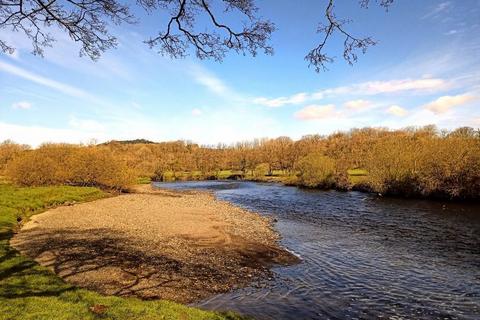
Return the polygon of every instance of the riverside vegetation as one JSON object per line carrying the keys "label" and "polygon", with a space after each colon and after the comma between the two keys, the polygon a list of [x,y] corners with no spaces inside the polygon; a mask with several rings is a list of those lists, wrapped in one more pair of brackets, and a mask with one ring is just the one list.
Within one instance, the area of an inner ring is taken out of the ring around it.
{"label": "riverside vegetation", "polygon": [[377,128],[365,128],[332,134],[328,136],[310,135],[296,141],[286,137],[271,139],[262,139],[230,145],[204,146],[185,141],[154,143],[148,140],[116,141],[95,145],[45,144],[33,150],[26,146],[7,141],[0,145],[0,171],[14,183],[25,186],[54,185],[96,186],[113,190],[124,190],[135,182],[218,179],[245,179],[263,181],[278,181],[289,184],[312,188],[334,188],[344,190],[352,189],[412,197],[427,197],[463,200],[480,198],[480,131],[465,126],[452,131],[441,131],[432,125],[427,127],[392,130]]}

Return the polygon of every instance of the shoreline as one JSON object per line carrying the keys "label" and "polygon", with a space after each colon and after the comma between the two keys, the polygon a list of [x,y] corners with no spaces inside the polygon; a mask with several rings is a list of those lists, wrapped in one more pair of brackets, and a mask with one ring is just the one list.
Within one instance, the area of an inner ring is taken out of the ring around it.
{"label": "shoreline", "polygon": [[281,177],[273,176],[266,176],[263,178],[246,178],[240,179],[240,178],[204,179],[181,179],[169,181],[163,181],[151,180],[150,183],[168,183],[183,182],[206,181],[239,181],[261,183],[277,183],[285,186],[294,187],[301,189],[310,190],[328,191],[332,190],[340,192],[347,192],[354,191],[377,196],[377,197],[386,198],[412,200],[425,200],[439,202],[471,204],[480,204],[480,198],[450,198],[440,194],[423,195],[414,193],[409,193],[389,192],[381,193],[373,191],[370,187],[364,184],[355,184],[347,188],[335,186],[327,188],[319,187],[308,187]]}
{"label": "shoreline", "polygon": [[298,258],[278,245],[279,235],[274,230],[270,219],[218,200],[211,194],[203,192],[182,192],[153,188],[149,185],[135,186],[132,193],[71,206],[56,208],[35,216],[12,238],[11,245],[25,255],[34,259],[42,265],[48,267],[67,282],[108,295],[133,296],[145,299],[164,299],[184,303],[193,303],[220,293],[247,286],[258,280],[268,277],[272,266],[298,263]]}

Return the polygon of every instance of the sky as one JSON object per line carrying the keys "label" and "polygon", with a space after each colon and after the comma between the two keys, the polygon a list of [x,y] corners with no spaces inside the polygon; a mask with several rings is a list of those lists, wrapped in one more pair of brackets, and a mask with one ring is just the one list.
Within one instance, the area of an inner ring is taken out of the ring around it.
{"label": "sky", "polygon": [[327,1],[258,0],[259,15],[274,21],[277,29],[270,40],[275,52],[273,56],[259,55],[254,57],[228,53],[223,62],[199,60],[192,55],[184,59],[173,60],[142,43],[165,26],[155,15],[137,11],[140,23],[115,27],[114,32],[119,42],[118,48],[107,51],[97,62],[78,55],[78,47],[65,33],[53,30],[56,42],[42,57],[31,55],[32,45],[18,33],[0,29],[0,38],[9,40],[17,49],[13,55],[0,53],[0,142],[7,139],[36,146],[44,142],[82,143],[141,138],[157,141],[187,140],[202,144],[230,143],[258,138],[285,136],[298,139],[307,134],[323,134],[363,127],[387,127],[392,129],[433,124],[442,129],[452,129],[462,126],[480,128],[480,0],[434,1],[396,0],[388,12],[373,3],[368,10],[360,8],[357,1],[336,1],[336,16],[353,19],[347,27],[353,34],[371,36],[379,42],[350,67],[342,58],[342,37],[335,36],[327,45],[327,52],[337,58],[328,71],[317,73],[304,60],[305,54],[322,39],[315,31],[322,20]]}

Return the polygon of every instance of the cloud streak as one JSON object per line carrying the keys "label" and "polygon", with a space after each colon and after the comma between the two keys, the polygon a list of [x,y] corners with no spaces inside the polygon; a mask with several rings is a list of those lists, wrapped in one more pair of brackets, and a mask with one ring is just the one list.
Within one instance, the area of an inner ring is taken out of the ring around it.
{"label": "cloud streak", "polygon": [[367,100],[357,99],[359,100],[351,100],[344,103],[344,106],[349,109],[352,110],[357,111],[361,111],[369,109],[372,107],[372,102]]}
{"label": "cloud streak", "polygon": [[280,107],[285,105],[296,104],[300,104],[306,101],[309,97],[307,93],[302,92],[288,97],[280,97],[271,99],[263,97],[257,97],[252,101],[256,104],[263,105],[269,107],[275,108],[276,107]]}
{"label": "cloud streak", "polygon": [[[310,101],[317,101],[326,98],[332,98],[342,96],[372,96],[384,94],[395,94],[405,92],[430,93],[445,90],[451,87],[451,84],[446,80],[438,78],[425,78],[423,79],[398,79],[382,81],[369,81],[346,86],[342,86],[321,90],[311,93],[302,92],[289,96],[283,96],[274,98],[258,97],[253,99],[253,103],[263,105],[269,107],[281,107],[287,105],[295,105]],[[360,99],[345,102],[345,106],[350,109],[355,110],[359,110],[366,109],[372,106],[368,100]]]}
{"label": "cloud streak", "polygon": [[436,17],[442,13],[450,10],[452,3],[449,1],[445,1],[439,3],[430,11],[421,18],[423,19],[427,19],[431,18]]}
{"label": "cloud streak", "polygon": [[201,113],[203,113],[201,109],[197,108],[193,108],[195,109],[192,109],[191,114],[194,116],[199,116],[203,114]]}
{"label": "cloud streak", "polygon": [[448,96],[442,96],[433,101],[429,103],[424,105],[423,108],[432,112],[435,114],[443,114],[449,112],[452,108],[463,105],[478,99],[478,97],[470,94],[460,94],[462,95]]}
{"label": "cloud streak", "polygon": [[30,81],[41,85],[55,90],[67,95],[79,98],[91,100],[97,100],[97,98],[85,91],[76,87],[61,83],[56,81],[36,74],[19,67],[13,65],[2,61],[0,61],[0,71],[2,71],[13,75]]}
{"label": "cloud streak", "polygon": [[232,101],[246,101],[245,97],[230,87],[220,78],[211,72],[207,69],[200,65],[195,63],[191,63],[187,68],[186,71],[193,79],[196,82],[201,85],[214,94],[224,99]]}
{"label": "cloud streak", "polygon": [[331,96],[336,96],[345,94],[368,95],[390,94],[410,91],[417,92],[432,92],[444,90],[449,88],[450,84],[443,79],[437,78],[427,78],[425,79],[398,79],[383,81],[371,81],[355,84],[348,86],[343,86],[319,91],[314,94],[318,97]]}
{"label": "cloud streak", "polygon": [[317,120],[331,118],[336,116],[335,109],[335,105],[331,104],[323,105],[317,105],[313,104],[315,105],[310,105],[298,111],[294,115],[294,117],[300,120]]}
{"label": "cloud streak", "polygon": [[12,106],[13,109],[22,109],[24,110],[29,109],[33,106],[32,105],[30,102],[26,101],[18,101],[20,102],[13,103]]}
{"label": "cloud streak", "polygon": [[391,105],[386,111],[386,113],[397,117],[403,117],[407,115],[408,113],[408,111],[404,108],[397,105]]}
{"label": "cloud streak", "polygon": [[87,132],[100,132],[105,130],[105,129],[104,125],[99,122],[95,120],[87,119],[80,119],[76,117],[71,117],[69,121],[69,124],[72,128]]}

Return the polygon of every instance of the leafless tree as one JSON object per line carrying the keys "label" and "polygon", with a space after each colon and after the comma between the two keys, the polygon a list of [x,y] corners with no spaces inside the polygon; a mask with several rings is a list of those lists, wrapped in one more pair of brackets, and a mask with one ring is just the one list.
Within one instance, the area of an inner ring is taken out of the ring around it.
{"label": "leafless tree", "polygon": [[[161,32],[145,41],[151,48],[156,49],[162,54],[175,58],[185,57],[191,47],[198,58],[221,61],[229,50],[233,50],[241,54],[250,54],[254,56],[261,50],[266,54],[273,54],[273,49],[269,43],[270,37],[276,26],[267,19],[259,18],[255,0],[137,0],[135,4],[150,13],[157,11],[169,13],[166,25]],[[0,29],[23,33],[32,43],[34,54],[43,55],[44,48],[52,46],[54,39],[49,31],[49,27],[57,27],[64,31],[76,42],[81,44],[80,54],[89,56],[93,60],[98,59],[103,52],[116,46],[117,40],[110,29],[112,24],[132,24],[138,21],[131,12],[131,3],[115,0],[0,0]],[[334,12],[334,0],[329,0],[325,13],[327,23],[319,26],[317,31],[325,35],[320,44],[310,51],[305,58],[317,72],[325,68],[325,64],[333,61],[332,57],[323,52],[327,41],[335,32],[345,37],[343,58],[351,64],[357,60],[357,51],[365,52],[368,47],[377,43],[371,37],[357,38],[345,30],[345,26],[349,20],[338,19]],[[13,53],[15,48],[5,39],[0,36],[0,49],[6,53]],[[394,0],[376,0],[379,5],[388,8]],[[368,8],[369,0],[360,0],[360,7]]]}

